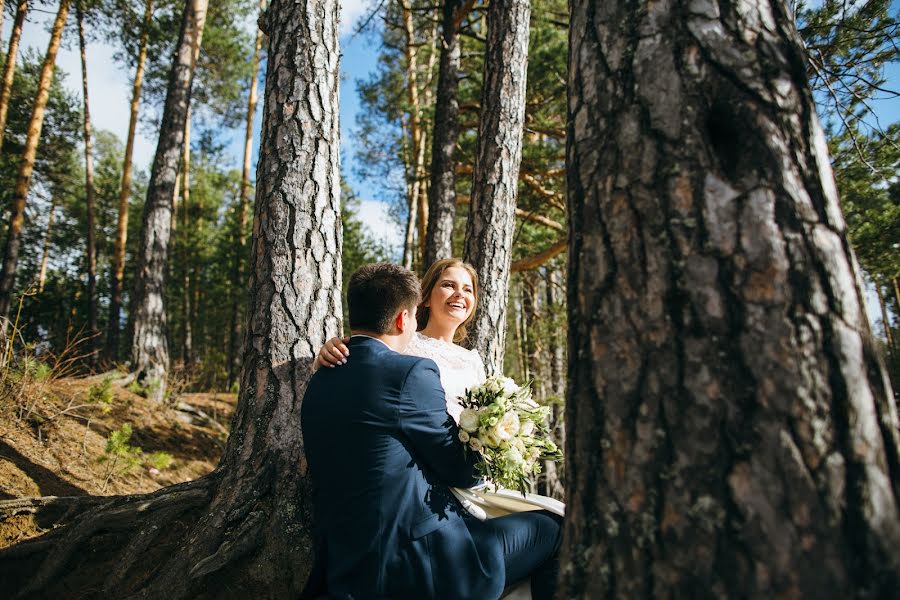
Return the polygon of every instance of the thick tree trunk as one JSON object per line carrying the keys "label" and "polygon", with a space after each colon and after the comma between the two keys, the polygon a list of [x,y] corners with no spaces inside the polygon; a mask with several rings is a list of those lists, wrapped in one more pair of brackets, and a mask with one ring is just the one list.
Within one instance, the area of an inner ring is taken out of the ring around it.
{"label": "thick tree trunk", "polygon": [[465,260],[476,268],[481,288],[480,305],[470,328],[469,344],[481,354],[489,375],[502,373],[511,258],[524,120],[530,9],[529,0],[499,0],[491,2],[488,12],[488,33],[477,152],[473,176],[472,197],[465,239]]}
{"label": "thick tree trunk", "polygon": [[116,241],[114,252],[114,261],[111,282],[109,317],[107,328],[105,355],[108,360],[114,361],[118,359],[119,349],[120,316],[123,298],[123,290],[130,196],[132,181],[132,163],[141,92],[143,81],[148,41],[153,9],[152,0],[146,0],[145,9],[130,106],[130,117],[123,166],[119,200]]}
{"label": "thick tree trunk", "polygon": [[0,275],[0,318],[8,318],[16,275],[21,239],[21,233],[24,220],[26,201],[30,188],[35,160],[55,65],[56,58],[70,5],[70,0],[61,0],[52,29],[47,51],[41,70],[37,92],[29,122],[25,144],[12,196],[11,212]]}
{"label": "thick tree trunk", "polygon": [[205,20],[208,0],[191,0],[186,5],[169,81],[157,148],[144,207],[137,269],[131,306],[133,331],[131,355],[131,368],[136,373],[137,381],[147,390],[150,397],[161,401],[164,396],[169,362],[167,335],[167,320],[164,302],[166,268],[171,222],[171,203],[179,160],[181,155],[194,71],[195,51]]}
{"label": "thick tree trunk", "polygon": [[48,212],[48,216],[38,276],[38,293],[42,293],[45,287],[47,270],[49,259],[50,247],[52,239],[52,234],[56,205],[55,198],[52,199],[50,208]]}
{"label": "thick tree trunk", "polygon": [[338,3],[334,0],[300,3],[274,0],[266,13],[269,44],[264,117],[257,181],[249,308],[240,397],[226,449],[220,467],[206,478],[143,496],[113,498],[100,508],[77,517],[72,526],[55,529],[47,535],[0,552],[0,574],[20,596],[79,598],[89,596],[181,599],[196,598],[296,597],[304,584],[312,562],[310,515],[312,504],[299,424],[300,406],[316,348],[341,331],[341,261],[338,103]]}
{"label": "thick tree trunk", "polygon": [[0,152],[2,152],[2,146],[5,133],[9,104],[14,77],[19,43],[25,18],[28,11],[27,0],[19,0],[10,37],[2,79],[0,83]]}
{"label": "thick tree trunk", "polygon": [[97,320],[96,246],[95,241],[94,209],[95,205],[94,173],[92,155],[92,144],[89,105],[86,51],[83,24],[83,15],[82,6],[78,4],[76,9],[80,54],[82,70],[83,104],[85,151],[86,221],[86,253],[88,309],[88,347],[89,355],[88,362],[92,365],[96,363],[96,355],[94,351],[98,329]]}
{"label": "thick tree trunk", "polygon": [[[263,38],[263,32],[257,28],[253,59],[247,109],[242,175],[236,223],[234,263],[232,269],[232,312],[228,351],[228,370],[227,389],[231,389],[240,367],[238,359],[238,348],[242,338],[240,310],[246,300],[246,291],[244,279],[244,266],[247,260],[245,235],[250,186],[250,178],[253,144],[253,127],[258,98],[258,76]],[[259,7],[261,15],[265,10],[266,0],[260,0]]]}
{"label": "thick tree trunk", "polygon": [[456,164],[455,155],[459,132],[459,113],[458,92],[461,55],[457,15],[463,4],[463,0],[445,0],[443,7],[441,45],[432,140],[432,153],[428,205],[427,231],[422,264],[425,270],[437,259],[452,257],[452,237],[456,208]]}
{"label": "thick tree trunk", "polygon": [[560,598],[797,598],[894,597],[899,588],[900,486],[897,427],[888,380],[870,340],[864,305],[821,130],[806,78],[806,61],[788,9],[782,1],[672,1],[638,5],[624,0],[594,0],[571,4],[567,169],[570,224],[567,511]]}

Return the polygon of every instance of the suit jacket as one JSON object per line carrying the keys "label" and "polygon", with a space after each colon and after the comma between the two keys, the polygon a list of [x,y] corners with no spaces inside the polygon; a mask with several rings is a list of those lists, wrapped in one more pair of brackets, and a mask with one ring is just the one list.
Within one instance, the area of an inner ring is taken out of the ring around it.
{"label": "suit jacket", "polygon": [[344,367],[320,369],[310,380],[300,412],[305,451],[315,492],[315,527],[319,557],[310,582],[325,579],[329,597],[351,599],[374,598],[409,599],[443,598],[485,600],[500,597],[506,576],[500,540],[474,541],[463,518],[464,512],[447,487],[468,487],[476,483],[475,458],[465,451],[455,424],[448,414],[437,365],[429,359],[399,354],[375,338],[353,337],[350,341],[351,357]]}

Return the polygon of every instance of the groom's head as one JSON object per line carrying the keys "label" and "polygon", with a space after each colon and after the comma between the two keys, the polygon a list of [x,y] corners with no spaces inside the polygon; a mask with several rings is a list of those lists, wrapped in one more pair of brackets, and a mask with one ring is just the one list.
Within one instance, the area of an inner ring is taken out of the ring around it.
{"label": "groom's head", "polygon": [[350,326],[353,333],[365,333],[396,338],[402,349],[413,335],[416,329],[415,315],[417,306],[420,301],[420,287],[418,279],[413,272],[405,268],[388,263],[373,263],[359,268],[350,278],[347,294]]}

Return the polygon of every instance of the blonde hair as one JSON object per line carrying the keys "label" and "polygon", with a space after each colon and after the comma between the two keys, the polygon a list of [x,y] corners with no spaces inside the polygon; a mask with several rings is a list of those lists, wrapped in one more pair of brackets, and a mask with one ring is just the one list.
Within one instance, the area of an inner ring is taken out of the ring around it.
{"label": "blonde hair", "polygon": [[436,261],[431,265],[421,280],[421,301],[417,310],[418,330],[422,330],[427,326],[430,315],[430,309],[424,305],[429,299],[431,293],[445,270],[452,267],[458,267],[464,269],[471,277],[473,284],[473,293],[474,299],[471,313],[468,318],[459,325],[454,335],[454,342],[460,342],[466,339],[467,335],[466,325],[472,321],[478,306],[479,294],[478,277],[474,267],[458,258],[449,258]]}

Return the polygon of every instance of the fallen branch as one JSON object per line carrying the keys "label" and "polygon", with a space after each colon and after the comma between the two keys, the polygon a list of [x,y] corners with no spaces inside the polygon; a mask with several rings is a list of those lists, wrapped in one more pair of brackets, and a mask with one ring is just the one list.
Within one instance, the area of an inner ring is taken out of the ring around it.
{"label": "fallen branch", "polygon": [[[566,232],[566,227],[554,220],[531,212],[516,208],[515,212],[516,216],[524,220],[541,224],[558,231],[562,232]],[[471,202],[470,198],[463,196],[457,196],[457,205],[467,205]]]}

